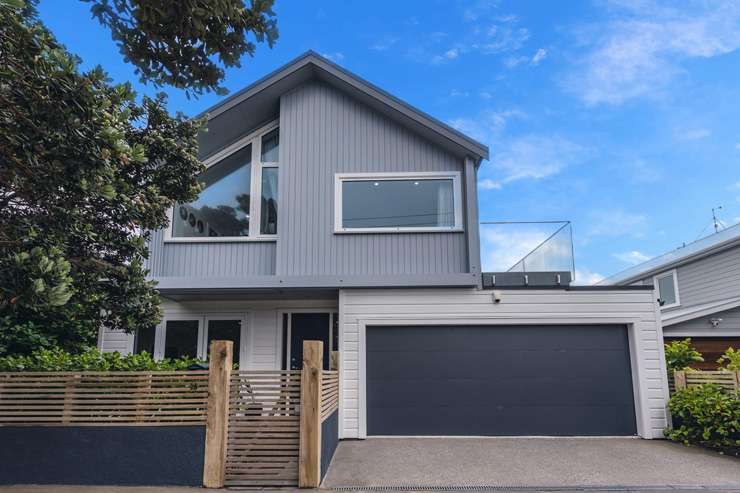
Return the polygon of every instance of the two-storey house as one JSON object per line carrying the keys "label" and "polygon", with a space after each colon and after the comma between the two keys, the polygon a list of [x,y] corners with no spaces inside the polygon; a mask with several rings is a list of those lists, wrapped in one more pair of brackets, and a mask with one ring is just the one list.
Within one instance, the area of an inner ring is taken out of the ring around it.
{"label": "two-storey house", "polygon": [[652,287],[577,288],[557,273],[490,274],[483,278],[480,268],[477,186],[477,170],[490,154],[487,147],[310,51],[208,110],[208,132],[201,135],[201,157],[208,168],[201,178],[206,187],[195,202],[173,206],[170,227],[152,234],[148,267],[163,299],[163,320],[158,326],[134,335],[102,331],[99,344],[104,350],[149,351],[159,358],[186,355],[206,358],[209,340],[233,339],[241,369],[300,369],[303,340],[323,340],[326,352],[337,350],[340,355],[339,437],[363,438],[369,435],[636,435],[659,438],[666,423],[665,402],[667,395],[661,329]]}
{"label": "two-storey house", "polygon": [[684,246],[617,274],[605,280],[603,284],[628,285],[654,285],[659,302],[662,322],[666,341],[691,337],[693,346],[703,354],[705,361],[694,365],[698,368],[717,369],[717,360],[728,347],[740,348],[740,223]]}

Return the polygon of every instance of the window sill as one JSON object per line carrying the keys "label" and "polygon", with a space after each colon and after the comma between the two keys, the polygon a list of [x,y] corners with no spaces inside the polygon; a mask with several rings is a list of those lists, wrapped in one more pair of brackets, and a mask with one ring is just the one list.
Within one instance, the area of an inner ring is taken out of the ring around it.
{"label": "window sill", "polygon": [[430,228],[362,228],[340,229],[335,229],[334,234],[356,234],[379,233],[383,234],[394,233],[398,234],[403,233],[460,233],[464,232],[464,228]]}
{"label": "window sill", "polygon": [[276,236],[265,236],[261,237],[193,237],[171,238],[165,238],[163,243],[241,243],[264,242],[276,242],[279,238]]}
{"label": "window sill", "polygon": [[659,307],[661,311],[679,307],[681,306],[680,303],[676,303],[674,304],[661,306]]}

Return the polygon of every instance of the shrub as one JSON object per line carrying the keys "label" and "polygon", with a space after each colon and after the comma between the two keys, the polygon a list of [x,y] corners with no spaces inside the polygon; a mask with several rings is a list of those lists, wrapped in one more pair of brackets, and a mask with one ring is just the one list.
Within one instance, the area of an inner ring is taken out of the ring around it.
{"label": "shrub", "polygon": [[730,371],[740,371],[740,350],[736,350],[730,346],[725,352],[716,362],[721,366]]}
{"label": "shrub", "polygon": [[691,346],[691,338],[686,338],[688,339],[673,341],[665,344],[665,354],[667,367],[669,371],[679,370],[683,370],[688,367],[691,363],[703,362],[704,360],[700,352],[699,352]]}
{"label": "shrub", "polygon": [[118,353],[103,353],[96,349],[90,349],[78,354],[71,354],[57,347],[49,349],[39,349],[28,355],[6,356],[0,358],[0,372],[45,371],[109,371],[186,370],[191,364],[203,363],[199,360],[190,358],[166,359],[155,361],[151,355],[145,352],[123,356]]}
{"label": "shrub", "polygon": [[677,391],[671,398],[669,402],[669,409],[674,419],[674,424],[678,427],[667,429],[665,435],[672,440],[686,444],[698,444],[730,452],[736,455],[740,452],[740,399],[737,394],[723,391],[719,386],[711,384],[687,388]]}

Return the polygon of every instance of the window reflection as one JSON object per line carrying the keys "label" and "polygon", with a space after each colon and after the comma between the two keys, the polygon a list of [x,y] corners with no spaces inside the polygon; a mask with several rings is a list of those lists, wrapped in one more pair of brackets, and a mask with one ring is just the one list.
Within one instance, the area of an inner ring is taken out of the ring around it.
{"label": "window reflection", "polygon": [[173,220],[173,237],[202,237],[245,236],[249,235],[249,219],[251,184],[251,146],[247,146],[210,168],[202,175],[201,180],[205,187],[196,201],[189,204],[175,204]]}

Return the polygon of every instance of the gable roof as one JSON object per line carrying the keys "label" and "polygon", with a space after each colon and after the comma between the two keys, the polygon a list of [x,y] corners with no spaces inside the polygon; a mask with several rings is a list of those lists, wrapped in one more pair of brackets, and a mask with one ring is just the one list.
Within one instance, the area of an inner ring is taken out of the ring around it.
{"label": "gable roof", "polygon": [[603,280],[597,284],[629,284],[673,268],[740,245],[740,223],[688,244],[613,275]]}
{"label": "gable roof", "polygon": [[275,118],[279,112],[279,101],[281,95],[310,80],[320,80],[347,94],[401,125],[435,143],[454,155],[473,158],[476,164],[490,156],[488,147],[395,97],[385,91],[312,51],[309,51],[206,110],[198,117],[207,116],[209,130],[202,142],[201,159],[206,158],[260,125]]}

